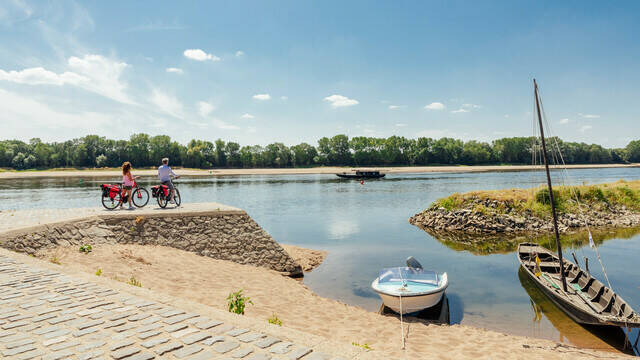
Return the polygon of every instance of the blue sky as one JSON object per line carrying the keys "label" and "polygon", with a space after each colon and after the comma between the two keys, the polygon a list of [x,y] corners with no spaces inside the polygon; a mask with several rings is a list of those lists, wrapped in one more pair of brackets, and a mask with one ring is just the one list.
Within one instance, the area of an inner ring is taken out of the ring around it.
{"label": "blue sky", "polygon": [[319,137],[338,134],[375,136],[450,137],[488,141],[505,136],[531,136],[532,78],[538,78],[546,110],[555,134],[567,140],[593,142],[617,148],[640,136],[636,105],[640,94],[640,45],[640,2],[536,1],[304,1],[146,2],[113,1],[57,2],[7,0],[0,3],[0,97],[1,138],[64,140],[93,133],[113,138],[128,138],[132,133],[167,134],[183,143],[193,138],[212,140],[219,138],[247,144],[266,144],[278,140],[290,145],[305,141],[314,144]]}

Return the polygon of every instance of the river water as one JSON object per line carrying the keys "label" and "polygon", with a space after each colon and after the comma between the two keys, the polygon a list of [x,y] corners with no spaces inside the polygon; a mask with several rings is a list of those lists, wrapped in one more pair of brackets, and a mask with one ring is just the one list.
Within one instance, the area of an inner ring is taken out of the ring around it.
{"label": "river water", "polygon": [[[384,179],[364,182],[341,180],[333,175],[295,175],[203,177],[181,178],[177,182],[185,203],[215,201],[245,209],[255,220],[279,242],[328,251],[329,255],[321,266],[305,276],[304,284],[320,295],[376,312],[382,303],[369,286],[382,267],[401,266],[409,255],[414,256],[427,268],[448,273],[450,284],[447,294],[449,300],[451,323],[461,323],[521,335],[545,338],[591,348],[605,349],[620,348],[623,340],[614,329],[597,330],[584,328],[574,323],[550,303],[518,269],[519,265],[512,247],[507,246],[496,252],[466,247],[436,238],[407,222],[409,217],[425,208],[436,199],[455,192],[537,186],[542,183],[541,174],[532,172],[489,172],[471,173],[388,174]],[[114,178],[92,178],[75,177],[5,180],[0,180],[0,210],[32,208],[60,208],[100,206],[99,183],[119,181]],[[595,235],[597,241],[603,241],[599,249],[612,285],[617,293],[636,309],[640,311],[640,277],[637,262],[640,257],[640,228]],[[640,168],[569,170],[570,183],[594,183],[640,179]],[[580,259],[588,255],[592,272],[602,279],[597,260],[585,237],[568,245],[567,252],[575,252]],[[148,186],[156,181],[143,178],[142,185]],[[554,172],[554,178],[560,181],[560,172]],[[635,342],[636,330],[629,337]]]}

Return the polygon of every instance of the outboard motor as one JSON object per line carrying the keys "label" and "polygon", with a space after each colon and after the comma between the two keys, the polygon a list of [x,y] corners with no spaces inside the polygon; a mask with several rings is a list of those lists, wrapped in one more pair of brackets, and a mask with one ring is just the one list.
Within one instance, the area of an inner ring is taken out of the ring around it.
{"label": "outboard motor", "polygon": [[406,265],[410,268],[417,270],[423,270],[423,266],[412,256],[409,256],[406,261]]}

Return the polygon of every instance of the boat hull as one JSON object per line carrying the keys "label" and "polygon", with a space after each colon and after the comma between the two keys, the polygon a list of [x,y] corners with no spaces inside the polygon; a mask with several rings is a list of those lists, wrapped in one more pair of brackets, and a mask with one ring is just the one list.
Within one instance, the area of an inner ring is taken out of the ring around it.
{"label": "boat hull", "polygon": [[385,177],[386,174],[372,175],[358,175],[354,174],[338,173],[337,176],[341,178],[352,179],[374,179],[381,178]]}
{"label": "boat hull", "polygon": [[431,294],[416,296],[402,296],[402,298],[378,292],[378,294],[381,298],[385,306],[397,313],[407,314],[421,311],[436,306],[441,300],[446,290],[441,290],[443,291]]}
{"label": "boat hull", "polygon": [[[614,294],[610,305],[604,307],[597,311],[593,307],[598,305],[598,297],[610,290],[568,260],[564,260],[566,272],[568,289],[566,293],[561,289],[561,282],[555,278],[559,277],[559,259],[549,251],[535,244],[529,243],[520,243],[517,251],[520,264],[528,276],[545,295],[561,310],[574,321],[580,324],[587,325],[640,327],[640,319],[623,299]],[[584,277],[589,279],[586,286],[578,292],[572,285],[578,283],[577,278],[571,275],[579,272]],[[534,256],[531,254],[537,254],[542,258],[540,268],[542,273],[547,275],[537,276],[535,273]],[[595,297],[590,290],[590,286],[599,286],[603,289],[595,292]],[[612,308],[618,309],[618,313],[611,313]]]}

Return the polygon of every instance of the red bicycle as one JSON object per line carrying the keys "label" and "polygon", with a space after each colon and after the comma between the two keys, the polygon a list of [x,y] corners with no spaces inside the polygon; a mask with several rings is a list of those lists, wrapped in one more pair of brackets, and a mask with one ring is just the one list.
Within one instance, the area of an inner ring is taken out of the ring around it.
{"label": "red bicycle", "polygon": [[[128,197],[123,197],[122,182],[114,185],[110,184],[103,184],[100,186],[102,191],[101,202],[104,207],[109,210],[114,210],[123,203],[128,201]],[[132,196],[132,201],[135,206],[139,208],[146,206],[149,200],[149,193],[145,188],[137,186],[139,185],[134,181],[133,190],[131,194]]]}

